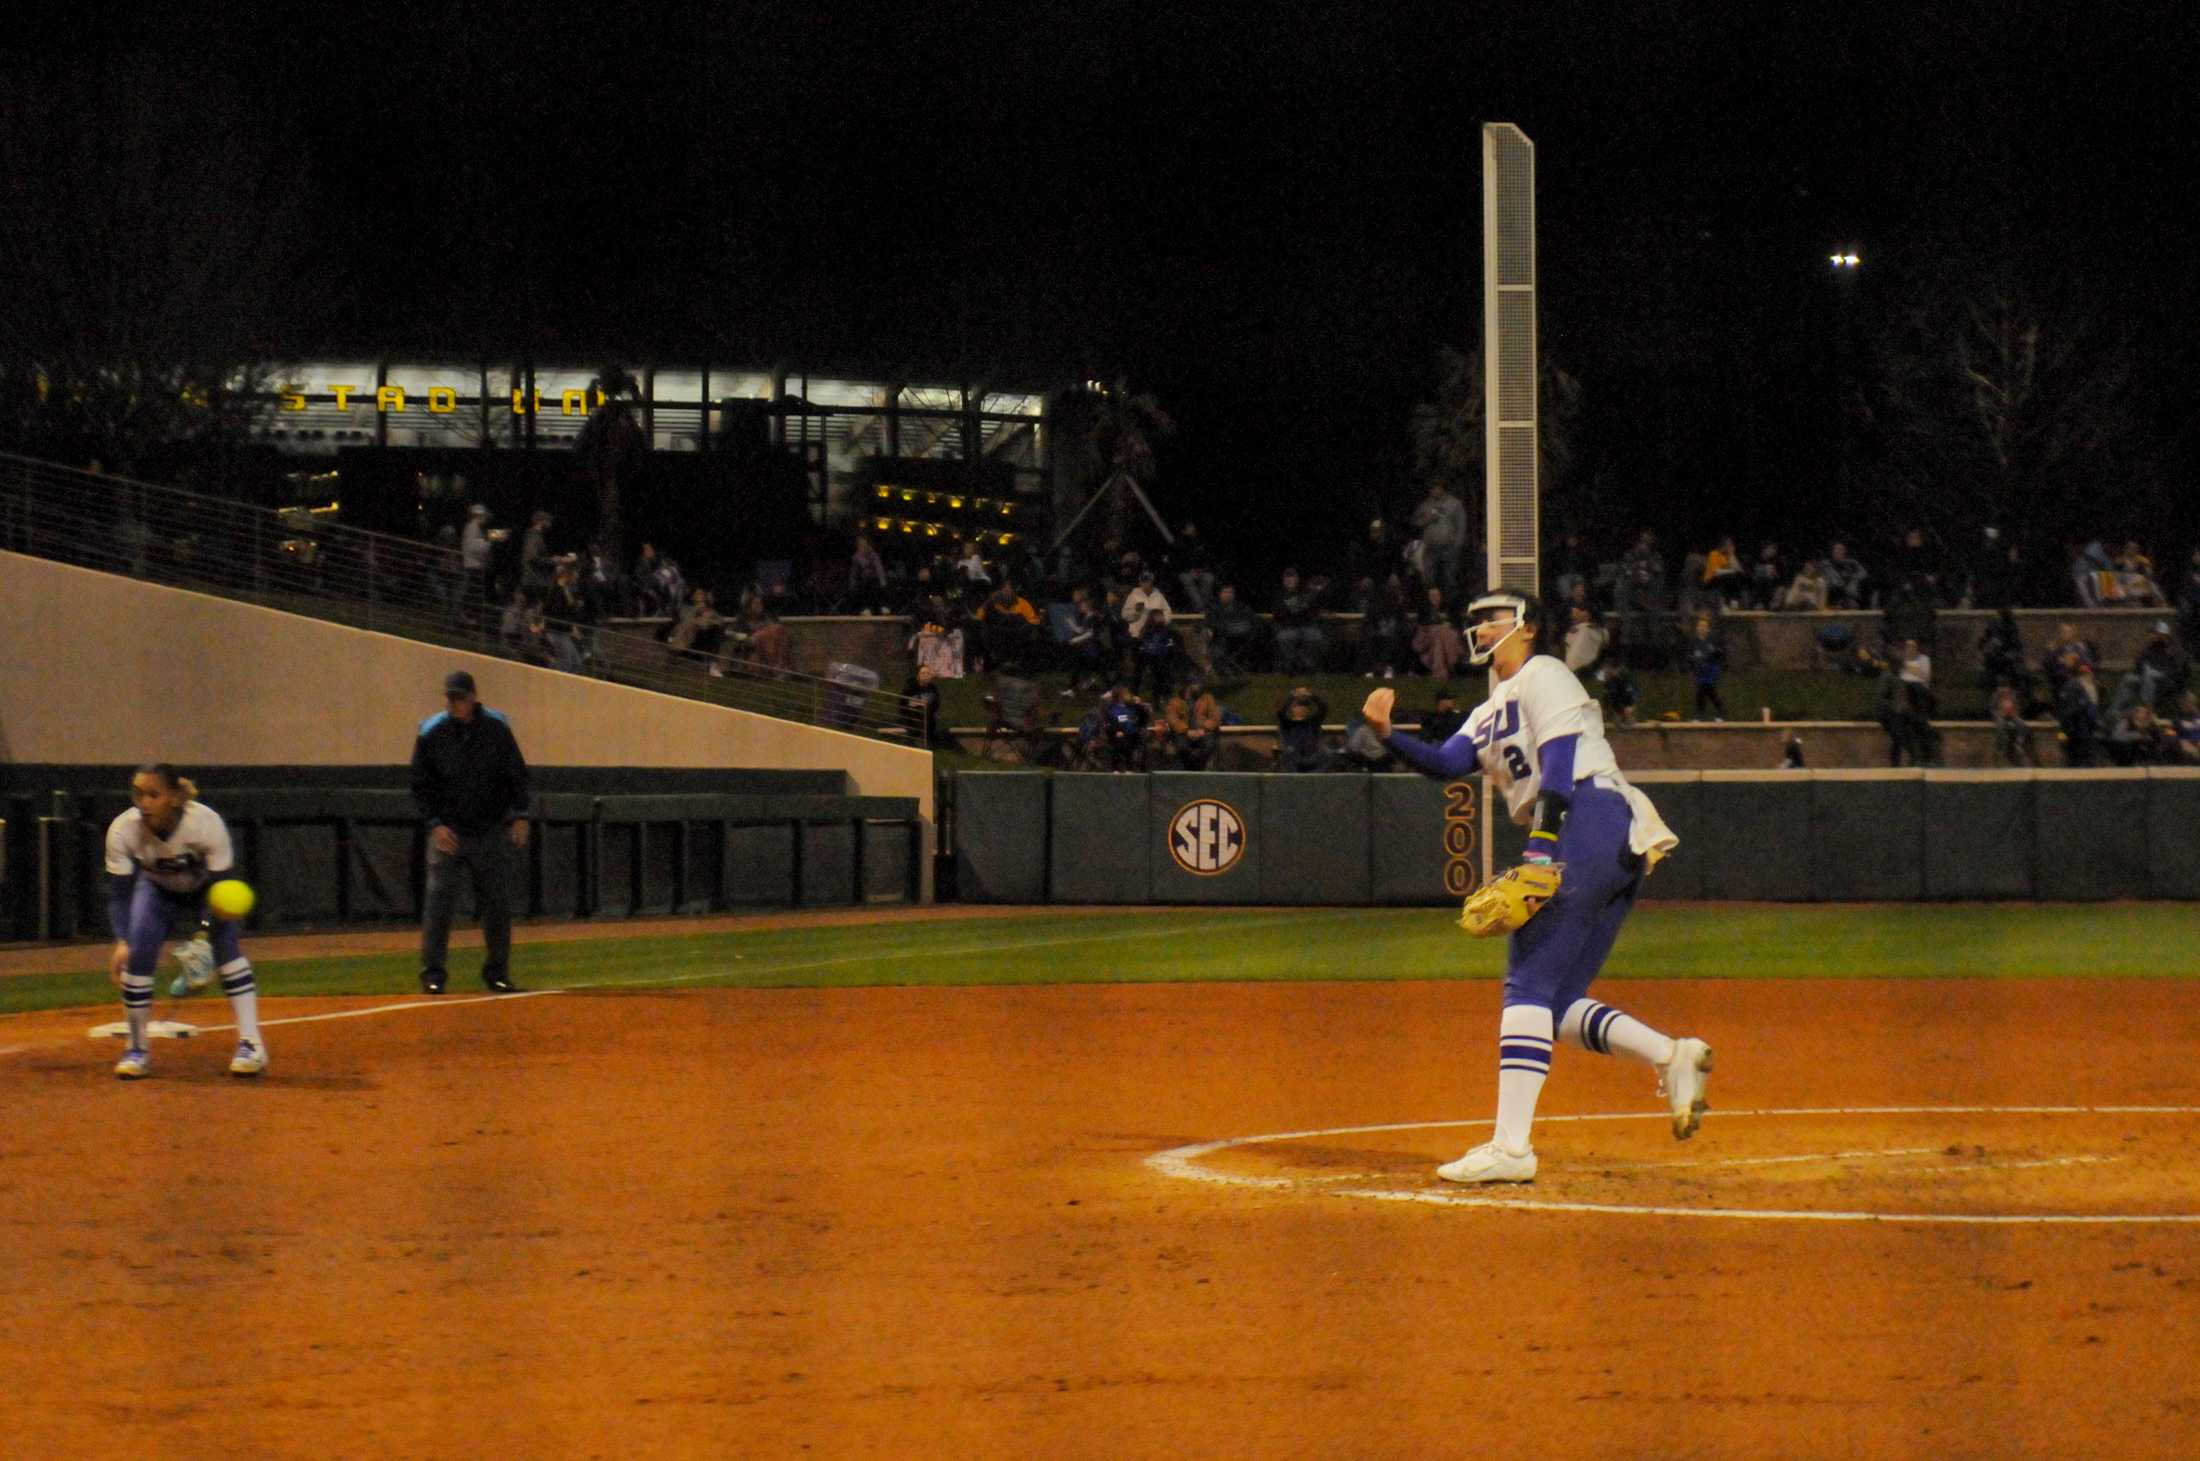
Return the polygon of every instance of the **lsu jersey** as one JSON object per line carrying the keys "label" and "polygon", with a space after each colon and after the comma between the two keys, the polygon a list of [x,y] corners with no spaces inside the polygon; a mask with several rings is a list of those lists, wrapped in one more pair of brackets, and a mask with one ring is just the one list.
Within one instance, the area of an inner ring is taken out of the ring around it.
{"label": "lsu jersey", "polygon": [[168,838],[157,837],[134,806],[113,819],[106,836],[105,865],[108,873],[120,876],[139,870],[162,890],[181,894],[195,893],[234,868],[232,842],[224,821],[212,808],[194,800],[186,804],[175,828]]}
{"label": "lsu jersey", "polygon": [[1490,697],[1470,715],[1459,731],[1475,749],[1484,772],[1503,793],[1512,819],[1523,824],[1530,820],[1540,791],[1540,747],[1558,737],[1577,736],[1572,771],[1577,783],[1602,774],[1620,787],[1616,760],[1604,732],[1600,707],[1587,693],[1574,673],[1557,658],[1539,653],[1527,659],[1511,678],[1496,683]]}

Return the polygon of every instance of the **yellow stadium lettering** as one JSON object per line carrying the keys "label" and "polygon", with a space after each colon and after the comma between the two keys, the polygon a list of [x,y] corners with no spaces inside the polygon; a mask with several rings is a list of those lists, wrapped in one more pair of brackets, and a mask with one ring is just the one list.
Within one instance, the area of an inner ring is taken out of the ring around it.
{"label": "yellow stadium lettering", "polygon": [[561,414],[568,415],[579,414],[584,416],[588,414],[587,393],[583,390],[566,390],[561,393]]}
{"label": "yellow stadium lettering", "polygon": [[433,414],[450,414],[455,410],[456,402],[455,389],[448,387],[432,387],[428,393],[428,409]]}
{"label": "yellow stadium lettering", "polygon": [[337,384],[330,387],[334,397],[334,403],[337,411],[344,411],[349,409],[349,398],[359,387],[348,384]]}
{"label": "yellow stadium lettering", "polygon": [[297,384],[287,384],[282,388],[284,410],[302,412],[308,408],[304,392],[304,386]]}
{"label": "yellow stadium lettering", "polygon": [[386,385],[376,389],[376,405],[378,411],[392,411],[403,414],[405,408],[405,393],[401,387]]}

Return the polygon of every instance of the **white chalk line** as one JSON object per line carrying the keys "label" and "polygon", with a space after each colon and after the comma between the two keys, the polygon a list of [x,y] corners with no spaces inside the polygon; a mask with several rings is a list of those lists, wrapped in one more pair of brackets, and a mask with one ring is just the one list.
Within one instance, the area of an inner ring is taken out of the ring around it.
{"label": "white chalk line", "polygon": [[[2028,1225],[2092,1226],[2200,1224],[2200,1213],[2138,1214],[2076,1214],[1936,1213],[1740,1208],[1568,1201],[1443,1188],[1343,1187],[1328,1185],[1328,1179],[1230,1173],[1199,1165],[1204,1156],[1231,1148],[1364,1134],[1487,1126],[1485,1120],[1387,1123],[1259,1135],[1183,1145],[1147,1156],[1143,1164],[1161,1176],[1280,1193],[1321,1187],[1321,1195],[1446,1206],[1609,1215],[1821,1222],[1856,1222],[1999,1226]],[[1720,1111],[1718,1120],[1769,1117],[2009,1115],[2197,1115],[2200,1107],[2139,1105],[2051,1106],[1950,1105],[1763,1109]],[[1576,1123],[1671,1119],[1664,1111],[1539,1116],[1540,1123]],[[2081,1157],[1951,1168],[1971,1175],[2029,1166],[2113,1160],[2104,1156]],[[1794,1159],[1826,1161],[1835,1154],[1815,1154]],[[1937,1149],[1903,1149],[1903,1156]]]}

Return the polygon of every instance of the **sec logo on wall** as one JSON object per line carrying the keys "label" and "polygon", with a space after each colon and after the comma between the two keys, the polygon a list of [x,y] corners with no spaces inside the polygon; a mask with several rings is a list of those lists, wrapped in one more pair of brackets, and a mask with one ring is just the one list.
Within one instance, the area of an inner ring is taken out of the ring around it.
{"label": "sec logo on wall", "polygon": [[1182,870],[1198,876],[1214,876],[1228,872],[1242,860],[1246,841],[1246,827],[1239,813],[1226,803],[1212,799],[1199,799],[1183,805],[1171,819],[1169,842],[1171,857]]}

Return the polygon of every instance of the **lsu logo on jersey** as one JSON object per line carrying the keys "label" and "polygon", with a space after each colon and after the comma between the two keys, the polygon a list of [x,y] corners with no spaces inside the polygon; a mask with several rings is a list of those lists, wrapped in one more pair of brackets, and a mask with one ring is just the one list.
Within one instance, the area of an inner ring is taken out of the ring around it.
{"label": "lsu logo on jersey", "polygon": [[1518,700],[1506,702],[1501,713],[1493,712],[1489,719],[1472,737],[1472,744],[1479,750],[1510,737],[1519,731],[1521,720]]}
{"label": "lsu logo on jersey", "polygon": [[1243,858],[1247,830],[1238,811],[1222,801],[1202,798],[1181,806],[1170,822],[1169,848],[1173,861],[1186,872],[1199,876],[1213,876],[1228,872]]}

